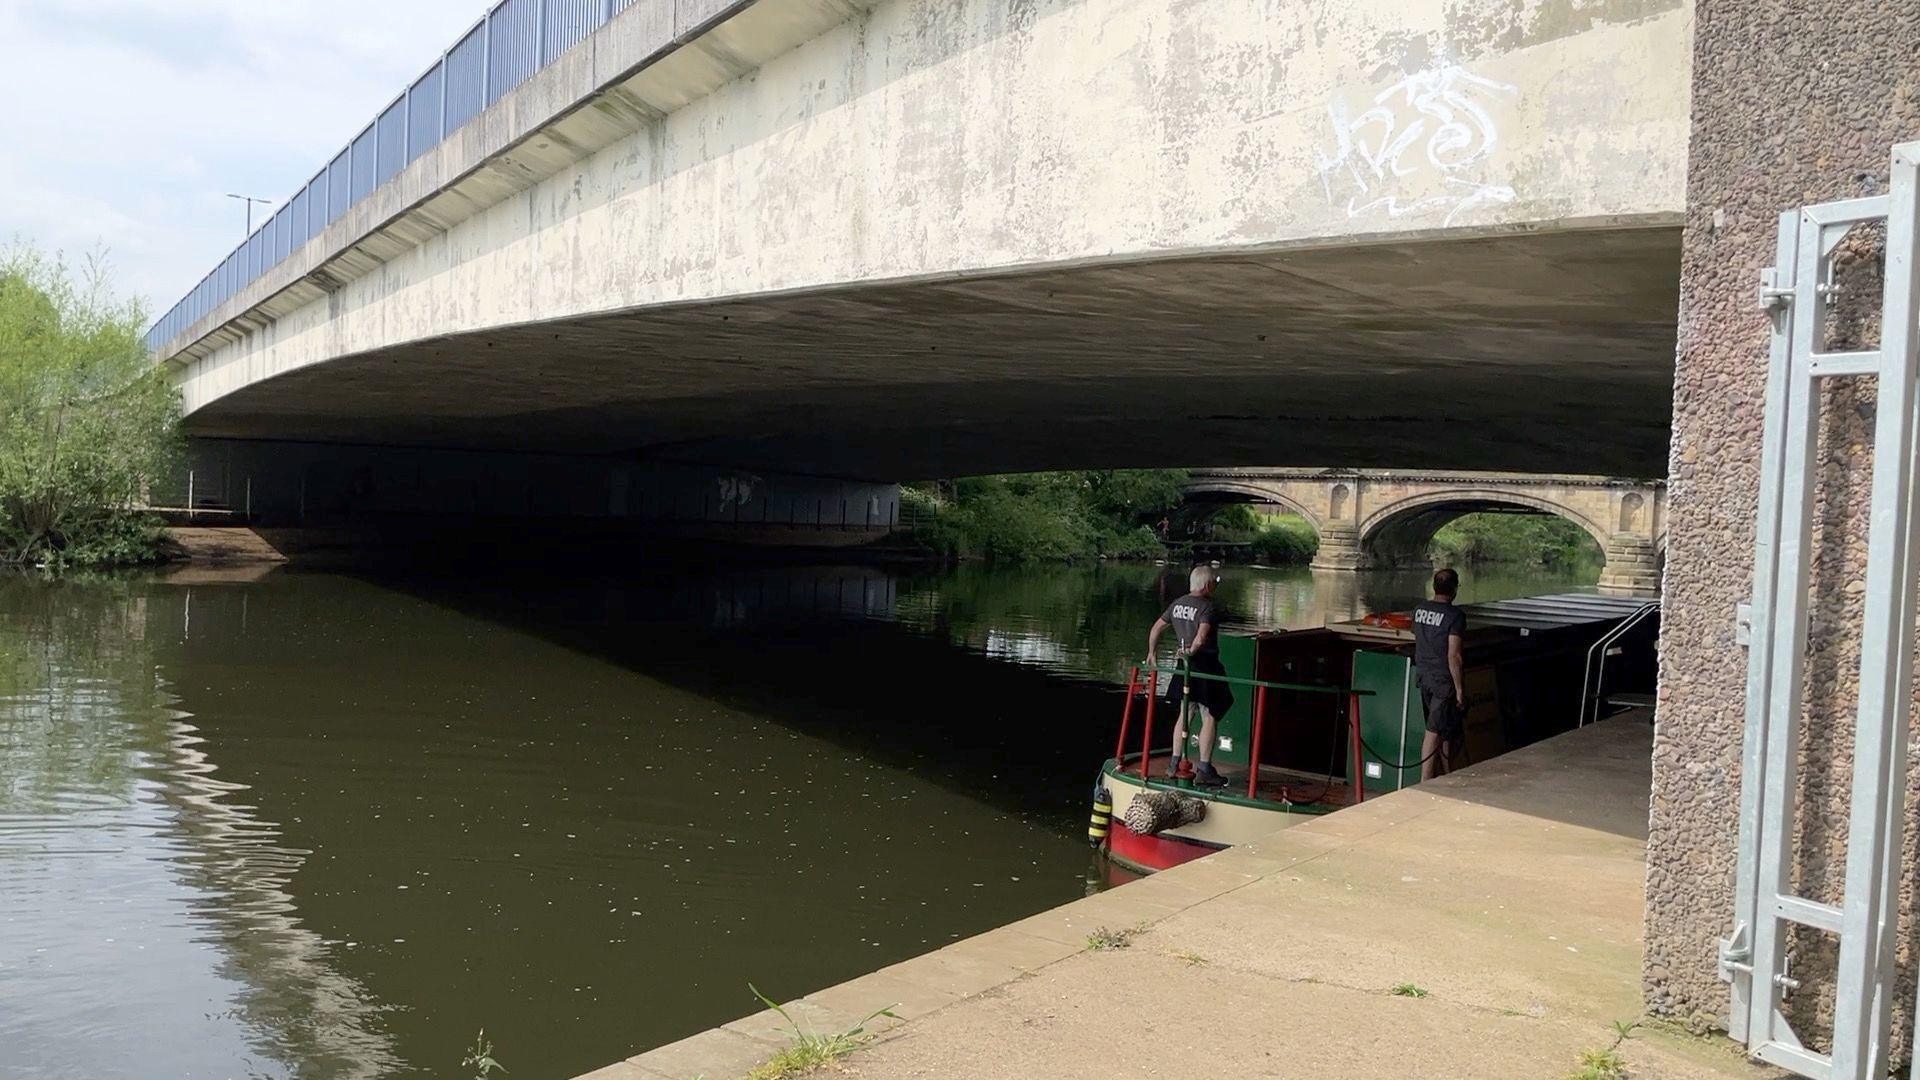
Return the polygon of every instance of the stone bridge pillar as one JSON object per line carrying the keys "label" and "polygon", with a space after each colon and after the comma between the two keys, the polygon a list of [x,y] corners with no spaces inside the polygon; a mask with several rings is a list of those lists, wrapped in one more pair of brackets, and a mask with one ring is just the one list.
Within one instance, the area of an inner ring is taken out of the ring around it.
{"label": "stone bridge pillar", "polygon": [[1600,592],[1619,595],[1654,596],[1659,593],[1661,583],[1658,551],[1654,542],[1646,537],[1616,532],[1604,546],[1605,563],[1597,584]]}
{"label": "stone bridge pillar", "polygon": [[1318,538],[1318,547],[1310,568],[1316,570],[1359,570],[1370,564],[1353,521],[1324,524]]}

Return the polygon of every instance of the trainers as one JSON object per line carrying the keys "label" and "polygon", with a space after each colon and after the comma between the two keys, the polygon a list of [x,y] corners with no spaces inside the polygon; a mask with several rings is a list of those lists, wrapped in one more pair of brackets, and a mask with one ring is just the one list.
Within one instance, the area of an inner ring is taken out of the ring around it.
{"label": "trainers", "polygon": [[1222,787],[1227,785],[1228,780],[1209,763],[1202,763],[1193,771],[1193,781],[1197,786],[1212,787]]}

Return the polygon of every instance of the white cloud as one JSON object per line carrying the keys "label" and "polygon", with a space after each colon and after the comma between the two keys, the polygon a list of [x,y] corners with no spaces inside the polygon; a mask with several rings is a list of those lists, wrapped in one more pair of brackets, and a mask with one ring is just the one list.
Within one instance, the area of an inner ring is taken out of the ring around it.
{"label": "white cloud", "polygon": [[156,314],[172,304],[243,237],[243,207],[224,193],[239,192],[281,200],[291,195],[484,12],[477,0],[0,0],[0,169],[0,239],[18,237],[75,255],[104,246],[124,291],[144,296]]}

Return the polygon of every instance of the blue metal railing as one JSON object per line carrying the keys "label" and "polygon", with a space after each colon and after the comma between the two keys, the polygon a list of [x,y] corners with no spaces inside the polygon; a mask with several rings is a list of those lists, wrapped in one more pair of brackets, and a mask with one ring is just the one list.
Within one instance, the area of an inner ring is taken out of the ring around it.
{"label": "blue metal railing", "polygon": [[145,341],[156,350],[251,284],[421,155],[637,0],[501,0],[325,166],[150,328]]}

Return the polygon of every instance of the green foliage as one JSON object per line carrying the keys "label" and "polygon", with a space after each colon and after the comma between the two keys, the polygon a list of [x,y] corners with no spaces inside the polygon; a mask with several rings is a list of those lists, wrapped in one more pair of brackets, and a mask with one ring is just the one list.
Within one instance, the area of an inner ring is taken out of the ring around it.
{"label": "green foliage", "polygon": [[1540,514],[1479,513],[1462,516],[1439,529],[1428,549],[1435,562],[1454,563],[1498,562],[1524,563],[1545,567],[1569,567],[1602,560],[1603,552],[1586,532],[1572,522],[1557,516]]}
{"label": "green foliage", "polygon": [[908,486],[903,493],[903,513],[920,523],[914,531],[920,543],[940,555],[1000,561],[1061,560],[1100,557],[1147,557],[1162,551],[1150,523],[1178,507],[1187,475],[1182,470],[1108,470],[1104,471],[1053,472],[965,478],[946,484]]}
{"label": "green foliage", "polygon": [[1579,1068],[1568,1074],[1568,1080],[1627,1080],[1629,1073],[1624,1058],[1614,1049],[1589,1049],[1581,1052]]}
{"label": "green foliage", "polygon": [[487,1080],[490,1074],[497,1071],[503,1073],[507,1071],[493,1056],[493,1044],[485,1039],[483,1027],[477,1035],[474,1046],[468,1050],[462,1061],[463,1067],[474,1071],[475,1080]]}
{"label": "green foliage", "polygon": [[1252,552],[1256,561],[1268,565],[1297,565],[1311,562],[1318,549],[1318,538],[1310,523],[1298,515],[1286,514],[1267,518],[1261,528],[1251,537]]}
{"label": "green foliage", "polygon": [[1429,991],[1411,982],[1404,982],[1389,989],[1389,995],[1419,999],[1423,999],[1429,996]]}
{"label": "green foliage", "polygon": [[1133,938],[1146,930],[1143,924],[1114,930],[1104,926],[1097,928],[1087,936],[1087,949],[1094,951],[1107,951],[1130,948]]}
{"label": "green foliage", "polygon": [[21,246],[0,254],[0,561],[62,568],[139,562],[153,557],[156,529],[135,510],[148,487],[166,475],[180,450],[178,396],[165,372],[152,364],[142,338],[143,313],[137,304],[112,297],[101,262],[91,259],[76,278],[63,261]]}
{"label": "green foliage", "polygon": [[1250,503],[1236,503],[1225,506],[1214,513],[1208,519],[1214,528],[1216,536],[1240,538],[1248,537],[1261,531],[1265,525],[1265,517],[1256,511]]}
{"label": "green foliage", "polygon": [[1182,503],[1188,476],[1186,470],[1162,469],[1158,470],[1106,470],[1052,475],[1076,476],[1086,486],[1088,504],[1097,512],[1113,520],[1140,524],[1172,511]]}
{"label": "green foliage", "polygon": [[779,1080],[808,1073],[832,1063],[863,1046],[875,1036],[866,1031],[866,1026],[881,1017],[899,1019],[891,1007],[875,1010],[850,1029],[841,1032],[825,1034],[803,1029],[785,1009],[749,984],[751,992],[769,1008],[778,1013],[793,1032],[793,1041],[791,1045],[747,1074],[746,1080]]}

